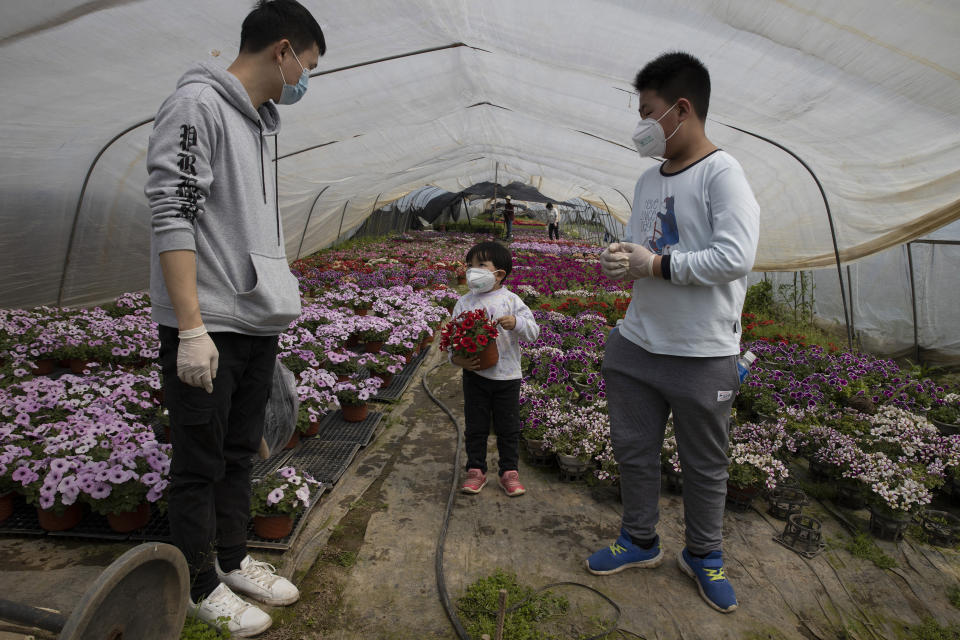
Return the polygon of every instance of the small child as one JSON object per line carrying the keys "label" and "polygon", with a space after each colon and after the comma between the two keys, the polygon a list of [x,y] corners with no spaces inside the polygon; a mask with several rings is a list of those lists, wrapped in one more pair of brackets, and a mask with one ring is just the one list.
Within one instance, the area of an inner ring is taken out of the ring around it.
{"label": "small child", "polygon": [[489,318],[494,319],[499,329],[497,340],[499,359],[494,367],[478,371],[479,357],[450,356],[450,362],[463,368],[463,388],[465,421],[466,477],[461,489],[464,493],[477,494],[485,487],[487,443],[492,415],[499,456],[499,484],[508,496],[515,497],[526,493],[518,474],[520,426],[519,403],[521,372],[519,340],[531,342],[537,339],[540,330],[531,311],[518,296],[501,285],[512,269],[512,257],[509,250],[498,242],[489,241],[475,245],[466,254],[468,292],[459,299],[452,312],[453,318],[465,311],[485,309]]}

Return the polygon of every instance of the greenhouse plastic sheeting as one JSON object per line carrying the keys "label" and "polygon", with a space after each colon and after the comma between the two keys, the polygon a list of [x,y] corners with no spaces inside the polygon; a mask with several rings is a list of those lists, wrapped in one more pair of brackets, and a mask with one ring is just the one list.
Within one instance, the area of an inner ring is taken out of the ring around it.
{"label": "greenhouse plastic sheeting", "polygon": [[[960,46],[960,5],[953,0],[737,1],[370,0],[304,1],[324,27],[329,48],[300,104],[282,108],[278,166],[288,256],[320,249],[361,224],[372,211],[427,183],[454,192],[481,181],[524,182],[559,201],[580,197],[626,220],[636,176],[655,161],[639,159],[630,141],[638,116],[630,81],[643,64],[665,50],[687,50],[704,60],[714,80],[707,134],[741,161],[763,209],[757,269],[781,270],[827,266],[835,259],[824,202],[812,177],[792,155],[746,131],[783,145],[802,158],[818,177],[831,206],[841,257],[851,261],[919,236],[960,217]],[[0,64],[3,68],[0,131],[4,149],[0,167],[0,306],[98,302],[147,285],[149,214],[143,192],[146,143],[157,108],[184,71],[198,59],[227,66],[237,53],[240,24],[252,3],[233,0],[12,0],[0,5]]]}
{"label": "greenhouse plastic sheeting", "polygon": [[[960,298],[957,294],[957,273],[960,268],[960,222],[955,222],[911,244],[913,283],[906,244],[880,252],[849,266],[849,282],[844,268],[845,287],[852,301],[852,326],[861,345],[869,351],[891,357],[903,357],[933,365],[960,365],[960,334],[957,327],[960,314]],[[836,269],[820,269],[812,272],[813,310],[817,316],[843,326],[844,312]],[[793,289],[793,274],[767,274],[777,289],[788,295]],[[914,291],[916,303],[916,342],[914,338],[913,296],[910,289]],[[751,283],[763,279],[763,274],[751,274]],[[927,241],[945,241],[958,244],[934,244]]]}

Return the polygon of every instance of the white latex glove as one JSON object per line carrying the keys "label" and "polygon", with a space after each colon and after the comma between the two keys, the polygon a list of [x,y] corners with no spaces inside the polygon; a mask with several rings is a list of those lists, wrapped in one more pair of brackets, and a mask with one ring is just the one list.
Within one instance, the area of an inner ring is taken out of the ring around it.
{"label": "white latex glove", "polygon": [[614,249],[619,247],[619,243],[613,243],[602,252],[599,257],[602,273],[609,278],[615,280],[621,280],[626,274],[629,263],[628,255]]}
{"label": "white latex glove", "polygon": [[216,377],[218,367],[219,353],[213,341],[208,334],[206,329],[202,324],[200,327],[180,332],[177,356],[177,374],[179,379],[190,386],[202,387],[209,393],[213,393],[213,381]]}
{"label": "white latex glove", "polygon": [[652,252],[641,245],[632,243],[622,242],[617,248],[619,253],[627,255],[628,259],[628,266],[626,270],[626,277],[629,279],[637,279],[653,276],[653,265],[656,255]]}

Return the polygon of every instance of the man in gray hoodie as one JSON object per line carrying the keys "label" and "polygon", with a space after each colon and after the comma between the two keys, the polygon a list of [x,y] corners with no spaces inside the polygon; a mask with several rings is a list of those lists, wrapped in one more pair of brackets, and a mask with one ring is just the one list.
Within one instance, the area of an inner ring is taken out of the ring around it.
{"label": "man in gray hoodie", "polygon": [[299,284],[288,268],[278,205],[276,167],[268,145],[272,137],[275,151],[280,118],[275,104],[293,104],[306,92],[309,74],[326,48],[322,30],[310,13],[295,0],[261,0],[242,23],[239,55],[227,69],[202,63],[183,74],[174,93],[160,106],[148,147],[146,193],[152,210],[151,293],[154,320],[159,324],[163,381],[172,432],[173,453],[170,472],[169,519],[173,541],[184,553],[191,571],[191,614],[213,625],[224,617],[233,636],[248,637],[268,629],[272,618],[236,595],[236,591],[271,605],[291,604],[300,596],[295,586],[275,573],[273,567],[247,556],[246,537],[250,504],[250,469],[259,445],[276,356],[278,334],[300,315]]}

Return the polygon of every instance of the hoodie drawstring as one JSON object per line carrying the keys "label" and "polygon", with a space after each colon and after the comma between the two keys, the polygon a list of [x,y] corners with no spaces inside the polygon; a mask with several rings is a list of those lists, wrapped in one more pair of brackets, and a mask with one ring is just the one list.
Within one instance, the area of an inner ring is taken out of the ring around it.
{"label": "hoodie drawstring", "polygon": [[260,153],[261,175],[261,180],[264,204],[267,204],[265,184],[265,171],[263,159],[263,129],[262,122],[258,120],[257,122],[259,133]]}
{"label": "hoodie drawstring", "polygon": [[280,236],[280,223],[279,200],[278,166],[278,161],[279,157],[278,152],[278,136],[274,134],[275,152],[274,158],[275,176],[275,200],[276,212],[277,234],[278,247],[281,243]]}

